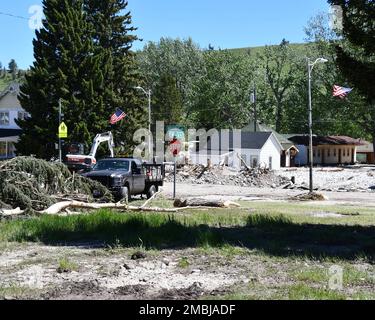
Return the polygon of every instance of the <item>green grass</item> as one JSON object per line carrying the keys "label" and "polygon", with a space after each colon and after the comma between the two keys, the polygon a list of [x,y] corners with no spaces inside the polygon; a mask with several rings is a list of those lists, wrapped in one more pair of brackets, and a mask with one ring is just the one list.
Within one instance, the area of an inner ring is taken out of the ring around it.
{"label": "green grass", "polygon": [[[301,205],[288,205],[290,214],[286,214],[287,206],[254,203],[256,213],[250,213],[249,209],[214,209],[206,211],[194,211],[186,213],[168,214],[119,213],[103,210],[90,214],[66,217],[46,216],[17,221],[0,222],[0,241],[31,242],[41,242],[51,244],[61,244],[79,241],[98,241],[108,246],[117,247],[143,247],[147,250],[151,249],[182,248],[189,247],[207,249],[211,248],[240,247],[277,256],[306,256],[318,259],[331,258],[357,259],[359,257],[374,261],[375,248],[374,243],[375,236],[374,213],[365,209],[355,209],[359,215],[353,216],[348,215],[343,218],[333,220],[329,219],[314,218],[304,213],[319,210],[318,206],[313,208]],[[331,212],[351,212],[351,208],[325,208],[320,209]]]}
{"label": "green grass", "polygon": [[297,284],[291,286],[287,288],[288,294],[288,298],[291,300],[346,300],[346,295],[342,293],[335,291],[319,288],[312,287],[308,285],[304,284]]}
{"label": "green grass", "polygon": [[66,257],[62,257],[64,258],[59,259],[58,263],[57,272],[62,273],[70,272],[79,270],[78,269],[78,265],[70,260]]}
{"label": "green grass", "polygon": [[184,257],[180,259],[178,263],[178,267],[182,269],[185,269],[189,267],[190,265],[189,259],[186,257]]}
{"label": "green grass", "polygon": [[21,299],[24,298],[38,294],[38,290],[29,288],[29,287],[20,286],[16,284],[11,284],[8,286],[0,286],[0,299],[9,298]]}

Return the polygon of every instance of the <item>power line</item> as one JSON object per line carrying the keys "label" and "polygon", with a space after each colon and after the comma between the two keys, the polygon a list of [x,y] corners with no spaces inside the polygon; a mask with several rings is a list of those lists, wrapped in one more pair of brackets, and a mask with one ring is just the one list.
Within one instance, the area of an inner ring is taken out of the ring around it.
{"label": "power line", "polygon": [[22,16],[20,16],[8,13],[2,12],[0,12],[0,16],[1,15],[7,16],[19,19],[27,20],[31,20],[29,18]]}

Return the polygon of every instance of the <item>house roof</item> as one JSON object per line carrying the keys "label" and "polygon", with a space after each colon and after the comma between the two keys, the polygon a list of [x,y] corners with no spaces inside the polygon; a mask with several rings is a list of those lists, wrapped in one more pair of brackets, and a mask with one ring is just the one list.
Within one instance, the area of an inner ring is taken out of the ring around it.
{"label": "house roof", "polygon": [[12,129],[0,129],[0,138],[3,138],[14,137],[18,136],[22,134],[22,130]]}
{"label": "house roof", "polygon": [[[280,134],[270,127],[267,126],[262,123],[258,122],[257,121],[256,130],[258,132],[272,132],[276,138],[282,146],[283,150],[288,150],[292,147],[295,147],[294,143],[288,139],[285,135]],[[254,121],[251,121],[246,127],[242,129],[245,132],[253,132],[254,134]]]}
{"label": "house roof", "polygon": [[[314,146],[323,145],[357,145],[355,146],[363,145],[363,143],[359,142],[359,140],[346,136],[313,136],[313,144]],[[308,146],[310,142],[309,143],[310,139],[308,135],[297,135],[293,137],[289,137],[289,139],[293,142],[298,145],[303,145]]]}
{"label": "house roof", "polygon": [[9,93],[13,93],[17,95],[20,93],[20,84],[16,82],[12,82],[14,83],[9,84],[5,90],[1,92],[0,93],[0,100]]}
{"label": "house roof", "polygon": [[220,134],[219,137],[219,145],[213,146],[211,148],[212,142],[210,138],[207,144],[207,150],[218,151],[216,150],[227,149],[232,150],[236,147],[244,149],[262,149],[266,143],[273,134],[272,132],[240,132],[238,136],[242,139],[234,145],[234,134],[232,130],[229,133],[229,145],[227,145],[228,142],[223,142]]}

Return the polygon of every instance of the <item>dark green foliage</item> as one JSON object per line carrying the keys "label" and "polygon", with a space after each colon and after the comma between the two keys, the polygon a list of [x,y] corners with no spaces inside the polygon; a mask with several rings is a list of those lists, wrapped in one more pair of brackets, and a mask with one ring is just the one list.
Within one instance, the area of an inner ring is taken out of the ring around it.
{"label": "dark green foliage", "polygon": [[133,133],[138,129],[146,126],[148,117],[147,108],[147,99],[134,88],[143,84],[134,53],[130,50],[134,41],[138,40],[137,36],[133,34],[137,29],[132,26],[132,16],[127,10],[128,2],[124,0],[84,0],[84,9],[87,15],[87,19],[94,29],[93,37],[96,54],[101,52],[105,57],[101,66],[104,84],[102,95],[104,104],[109,117],[118,107],[127,113],[127,118],[114,126],[113,131],[116,142],[120,144],[118,151],[125,152],[130,152],[133,145]]}
{"label": "dark green foliage", "polygon": [[357,106],[355,117],[356,117],[366,133],[372,136],[375,148],[375,50],[375,2],[370,0],[328,0],[330,4],[340,6],[343,12],[343,36],[345,41],[336,46],[338,68],[349,82],[367,101],[367,105],[363,106]]}
{"label": "dark green foliage", "polygon": [[15,60],[13,58],[9,63],[8,68],[9,72],[11,75],[13,80],[16,80],[18,71],[18,66]]}
{"label": "dark green foliage", "polygon": [[176,80],[173,76],[169,75],[163,75],[160,79],[158,84],[153,95],[154,98],[152,107],[153,111],[153,115],[154,121],[164,121],[168,125],[175,124],[179,124],[182,119],[183,113],[182,102],[181,95],[176,85]]}
{"label": "dark green foliage", "polygon": [[337,62],[340,69],[347,78],[373,103],[375,99],[375,64],[374,60],[375,52],[375,2],[368,0],[329,0],[330,4],[342,6],[343,14],[343,34],[345,38],[350,44],[346,47],[342,45],[337,46]]}
{"label": "dark green foliage", "polygon": [[44,28],[36,32],[34,43],[35,62],[26,78],[26,82],[21,89],[20,101],[22,106],[32,117],[18,123],[23,130],[20,141],[17,145],[17,152],[22,155],[32,154],[48,160],[57,154],[54,145],[57,141],[58,115],[58,102],[61,97],[65,122],[69,130],[68,142],[80,142],[90,146],[95,135],[109,130],[109,119],[118,106],[129,114],[129,118],[114,128],[114,134],[118,143],[125,142],[130,143],[134,129],[142,126],[140,109],[141,101],[135,94],[133,87],[139,84],[137,71],[133,55],[130,51],[131,46],[136,37],[127,34],[132,31],[130,14],[120,15],[121,10],[126,9],[127,3],[119,0],[94,1],[74,0],[43,0],[45,17]]}
{"label": "dark green foliage", "polygon": [[197,129],[204,128],[208,130],[212,128],[223,129],[238,128],[242,128],[248,123],[250,114],[249,109],[251,84],[253,77],[253,65],[247,54],[238,54],[225,49],[221,51],[205,51],[204,56],[206,74],[198,79],[194,86],[195,92],[190,116]]}
{"label": "dark green foliage", "polygon": [[66,166],[33,158],[23,157],[20,157],[0,163],[0,203],[6,204],[6,207],[26,209],[31,210],[42,210],[58,202],[58,197],[81,195],[87,196],[87,200],[93,201],[92,194],[94,190],[100,190],[104,195],[101,201],[106,200],[112,200],[112,196],[108,190],[100,184],[96,182],[78,175],[72,175],[69,171]]}

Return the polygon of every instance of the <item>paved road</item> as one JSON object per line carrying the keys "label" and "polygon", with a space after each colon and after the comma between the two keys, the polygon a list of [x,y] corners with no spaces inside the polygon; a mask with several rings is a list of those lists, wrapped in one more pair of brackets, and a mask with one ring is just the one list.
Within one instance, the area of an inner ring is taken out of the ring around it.
{"label": "paved road", "polygon": [[[286,201],[291,197],[304,193],[303,191],[276,189],[239,187],[235,186],[209,185],[184,184],[180,183],[177,186],[177,196],[185,198],[197,197],[201,197],[209,199],[222,199],[236,201]],[[335,204],[337,203],[351,205],[355,205],[363,207],[375,207],[375,192],[323,192],[324,195],[328,197],[329,201],[323,202],[318,202],[321,204]],[[164,194],[168,197],[172,197],[173,193],[173,183],[165,183],[164,189]]]}

